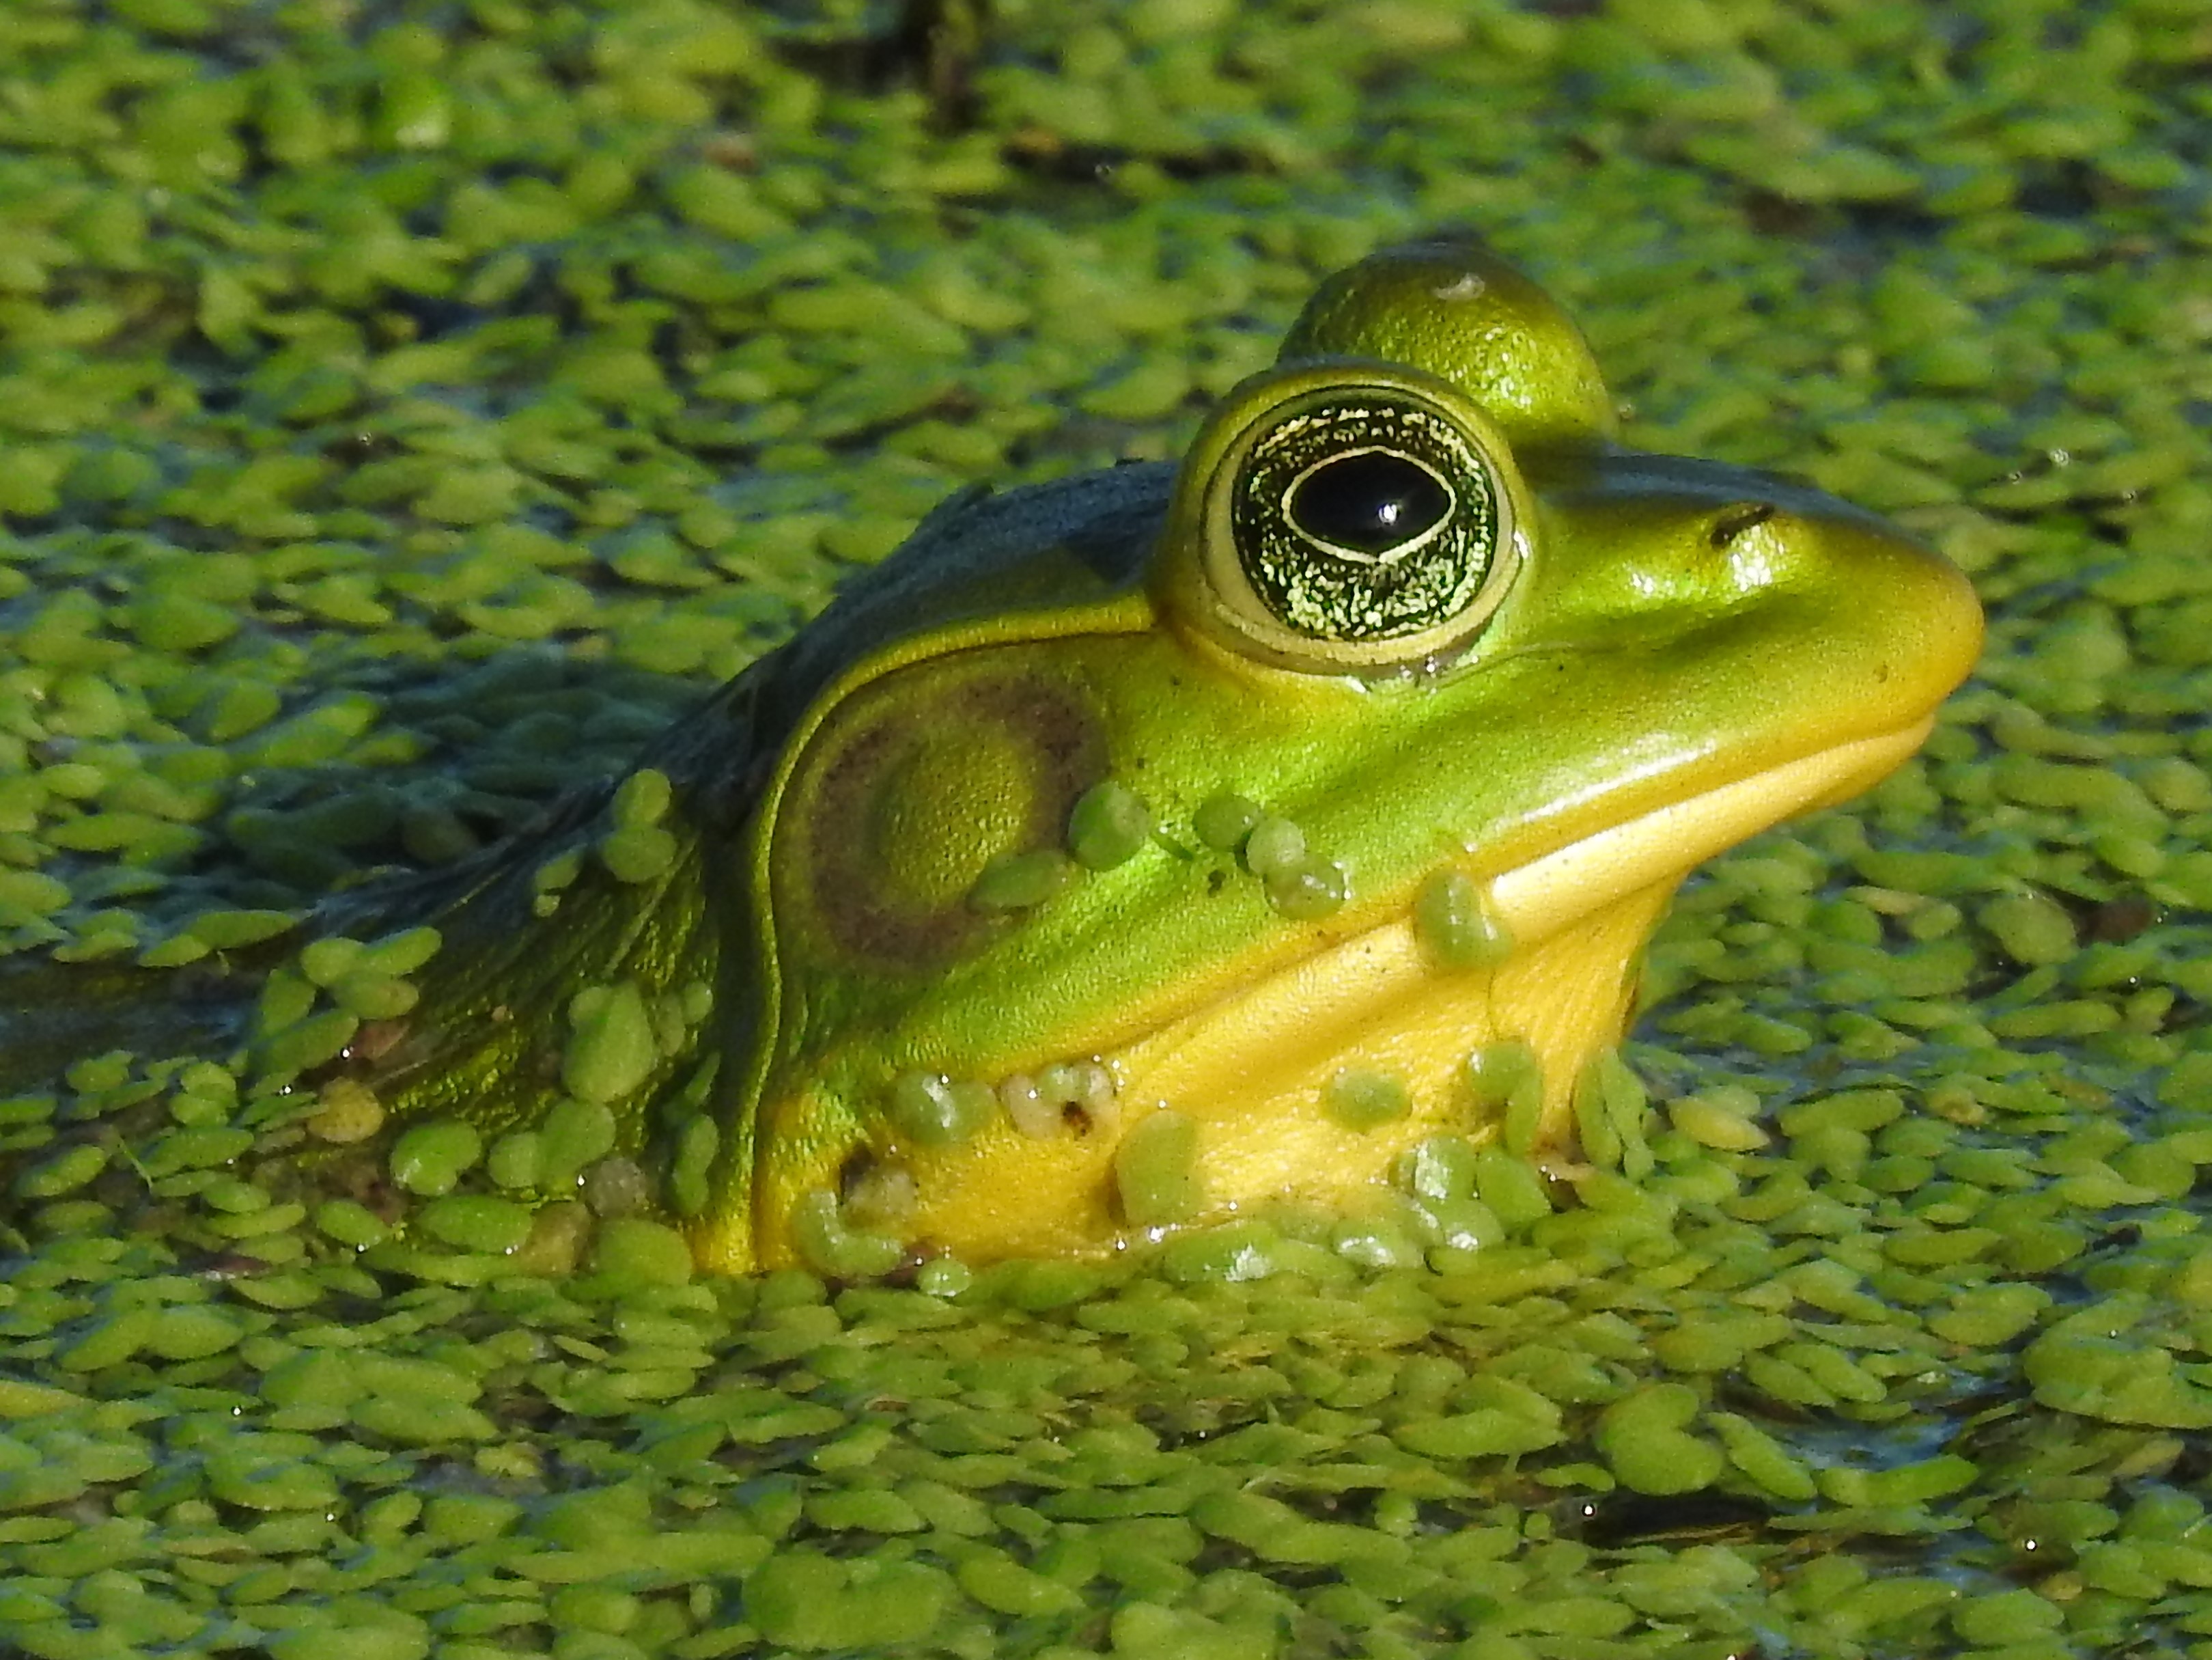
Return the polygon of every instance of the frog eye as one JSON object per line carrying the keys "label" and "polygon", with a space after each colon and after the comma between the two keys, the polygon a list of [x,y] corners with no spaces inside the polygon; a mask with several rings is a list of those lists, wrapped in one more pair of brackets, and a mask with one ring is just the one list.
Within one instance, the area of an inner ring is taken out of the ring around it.
{"label": "frog eye", "polygon": [[1228,626],[1245,645],[1293,666],[1330,670],[1403,665],[1462,644],[1501,598],[1519,555],[1513,491],[1504,443],[1480,417],[1408,375],[1347,383],[1340,363],[1327,379],[1303,371],[1236,413],[1237,429],[1214,453],[1199,511],[1208,620]]}

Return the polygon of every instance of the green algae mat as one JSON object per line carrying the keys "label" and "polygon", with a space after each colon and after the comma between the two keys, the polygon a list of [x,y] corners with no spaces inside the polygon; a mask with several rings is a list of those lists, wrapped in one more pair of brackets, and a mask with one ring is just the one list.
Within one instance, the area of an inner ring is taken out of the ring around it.
{"label": "green algae mat", "polygon": [[[1435,1228],[1377,1234],[1287,1213],[1176,1241],[1145,1262],[934,1268],[908,1285],[702,1278],[580,1128],[562,1168],[592,1168],[571,1231],[523,1247],[502,1211],[434,1207],[481,1150],[417,1139],[375,1202],[253,1179],[285,1117],[218,1061],[135,1056],[57,1011],[45,1041],[66,1085],[0,1099],[0,1651],[57,1660],[229,1653],[283,1660],[1116,1655],[1135,1660],[2212,1655],[2212,1250],[2198,1171],[2212,1162],[2212,9],[2199,0],[1905,5],[1872,0],[1407,0],[887,5],[14,0],[0,20],[0,934],[11,958],[173,968],[264,938],[368,871],[447,866],[607,774],[705,688],[774,645],[951,491],[1176,452],[1206,402],[1258,366],[1318,277],[1417,228],[1472,224],[1548,285],[1589,330],[1641,445],[1796,471],[1911,526],[1972,572],[1992,611],[1990,654],[1920,759],[1857,806],[1762,838],[1695,879],[1655,946],[1615,1116],[1640,1126],[1649,1172],[1585,1183],[1580,1208],[1482,1205],[1451,1160],[1413,1173]],[[362,997],[406,971],[406,937],[383,942]]]}

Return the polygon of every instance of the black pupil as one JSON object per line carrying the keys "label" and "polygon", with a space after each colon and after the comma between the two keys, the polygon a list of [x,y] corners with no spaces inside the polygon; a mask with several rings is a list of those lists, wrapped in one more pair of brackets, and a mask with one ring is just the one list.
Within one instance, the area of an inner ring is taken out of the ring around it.
{"label": "black pupil", "polygon": [[1316,468],[1296,485],[1287,508],[1297,529],[1318,541],[1359,553],[1380,555],[1407,543],[1439,523],[1451,511],[1450,494],[1431,471],[1403,456],[1382,451],[1368,451],[1334,459]]}

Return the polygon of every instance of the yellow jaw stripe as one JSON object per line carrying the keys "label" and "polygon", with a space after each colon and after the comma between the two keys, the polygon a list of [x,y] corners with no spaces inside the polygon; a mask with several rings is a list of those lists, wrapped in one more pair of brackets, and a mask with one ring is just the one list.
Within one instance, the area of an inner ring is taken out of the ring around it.
{"label": "yellow jaw stripe", "polygon": [[1495,879],[1489,891],[1492,911],[1516,939],[1540,939],[1579,920],[1605,899],[1660,883],[1671,885],[1697,864],[1787,818],[1854,798],[1899,767],[1923,745],[1935,725],[1932,714],[1905,729],[1829,748],[1658,809],[1579,841]]}

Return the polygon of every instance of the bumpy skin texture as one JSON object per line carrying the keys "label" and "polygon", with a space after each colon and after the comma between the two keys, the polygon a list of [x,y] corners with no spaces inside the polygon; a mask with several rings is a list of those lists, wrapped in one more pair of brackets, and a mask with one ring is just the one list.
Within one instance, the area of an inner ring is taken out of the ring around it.
{"label": "bumpy skin texture", "polygon": [[[672,855],[652,880],[621,882],[593,860],[605,799],[579,801],[553,830],[440,884],[354,902],[331,924],[356,934],[431,914],[446,938],[405,1037],[362,1076],[402,1113],[450,1112],[492,1128],[533,1121],[561,1097],[576,990],[622,984],[697,1016],[625,1077],[616,1108],[624,1150],[666,1162],[699,1113],[714,1124],[712,1166],[678,1185],[701,1262],[734,1272],[800,1259],[833,1268],[944,1247],[972,1257],[1107,1249],[1140,1224],[1199,1219],[1280,1195],[1353,1205],[1410,1146],[1441,1132],[1495,1137],[1540,1162],[1571,1158],[1574,1079],[1620,1033],[1642,939],[1689,866],[1780,818],[1856,793],[1910,754],[1979,648],[1980,613],[1959,573],[1869,514],[1767,474],[1619,448],[1609,398],[1581,335],[1534,284],[1474,243],[1449,240],[1384,252],[1326,283],[1290,333],[1280,365],[1231,393],[1177,469],[1144,465],[947,505],[793,642],[710,697],[641,761],[671,780]],[[1103,869],[1077,869],[1061,854],[1075,804],[1109,781],[1144,803],[1157,830]],[[1200,835],[1201,810],[1231,794],[1297,828],[1309,854],[1287,873]],[[1467,1079],[1470,1056],[1504,1043],[1538,1065],[1538,1107],[1511,1126]],[[1471,905],[1492,947],[1458,954],[1415,918],[1442,882]],[[1311,575],[1342,617],[1397,619],[1342,634],[1271,611],[1270,593]],[[1404,1108],[1351,1122],[1329,1105],[1347,1068]],[[1020,1111],[1037,1077],[1081,1081],[1064,1110]],[[549,908],[537,872],[567,853],[578,873]],[[1455,596],[1441,613],[1406,616],[1404,582]],[[1036,880],[1003,903],[1007,861]]]}

